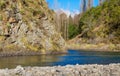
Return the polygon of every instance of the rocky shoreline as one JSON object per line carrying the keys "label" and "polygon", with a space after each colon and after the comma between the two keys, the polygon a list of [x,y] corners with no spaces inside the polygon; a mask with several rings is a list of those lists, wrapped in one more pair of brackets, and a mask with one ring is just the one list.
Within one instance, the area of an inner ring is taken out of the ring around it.
{"label": "rocky shoreline", "polygon": [[102,43],[97,45],[95,44],[85,44],[87,43],[83,44],[73,44],[75,43],[69,45],[68,43],[67,48],[68,49],[79,50],[90,51],[94,51],[107,52],[120,52],[120,44],[116,46],[113,44],[108,44],[110,45],[106,44],[102,44]]}
{"label": "rocky shoreline", "polygon": [[61,54],[66,54],[68,52],[66,51],[63,52],[62,50],[62,52],[56,51],[51,52],[53,51],[51,51],[47,53],[42,53],[38,51],[34,52],[36,51],[31,51],[25,50],[27,51],[15,51],[11,52],[3,51],[5,52],[0,52],[0,57],[5,57],[18,56],[28,56],[41,55],[48,55]]}
{"label": "rocky shoreline", "polygon": [[0,69],[0,76],[120,76],[120,63],[116,64],[102,65],[92,64],[94,65],[77,65],[79,64],[75,65],[71,65],[61,66],[45,67],[36,67],[38,66],[34,67],[26,67],[18,66],[14,69]]}

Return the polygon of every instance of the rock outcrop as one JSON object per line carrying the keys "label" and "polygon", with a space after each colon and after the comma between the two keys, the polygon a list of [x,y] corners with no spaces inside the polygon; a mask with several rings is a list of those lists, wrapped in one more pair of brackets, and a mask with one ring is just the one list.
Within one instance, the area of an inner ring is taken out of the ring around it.
{"label": "rock outcrop", "polygon": [[8,0],[0,0],[0,54],[1,56],[10,55],[26,55],[43,54],[47,54],[60,52],[64,52],[65,50],[65,42],[63,38],[61,37],[60,33],[56,32],[54,22],[53,16],[54,12],[48,9],[47,2],[46,4],[45,0]]}

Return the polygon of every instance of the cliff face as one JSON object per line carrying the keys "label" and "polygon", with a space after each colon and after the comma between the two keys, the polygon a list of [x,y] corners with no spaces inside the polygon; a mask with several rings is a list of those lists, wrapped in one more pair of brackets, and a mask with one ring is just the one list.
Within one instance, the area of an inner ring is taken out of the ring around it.
{"label": "cliff face", "polygon": [[55,52],[63,52],[65,44],[65,42],[64,40],[58,32],[56,32],[55,27],[55,26],[53,23],[53,15],[54,13],[50,10],[49,10],[47,5],[45,1],[45,0],[8,0],[0,0],[0,50],[1,48],[0,53],[3,54],[17,55],[18,54],[22,55],[27,54],[43,54]]}

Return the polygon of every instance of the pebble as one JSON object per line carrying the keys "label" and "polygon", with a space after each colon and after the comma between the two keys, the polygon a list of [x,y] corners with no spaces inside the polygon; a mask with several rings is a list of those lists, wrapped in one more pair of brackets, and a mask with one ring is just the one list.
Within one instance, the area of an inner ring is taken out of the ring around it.
{"label": "pebble", "polygon": [[120,76],[120,62],[119,64],[115,64],[103,65],[99,65],[95,64],[91,65],[78,65],[80,64],[74,65],[59,66],[47,67],[29,67],[31,66],[27,67],[23,67],[19,65],[20,66],[18,66],[14,69],[0,69],[0,76]]}

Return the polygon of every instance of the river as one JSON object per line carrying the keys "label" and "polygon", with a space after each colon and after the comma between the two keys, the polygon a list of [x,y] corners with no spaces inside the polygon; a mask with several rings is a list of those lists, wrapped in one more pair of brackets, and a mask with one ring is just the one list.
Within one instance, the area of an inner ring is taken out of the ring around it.
{"label": "river", "polygon": [[120,52],[100,52],[90,51],[86,51],[78,50],[80,51],[74,50],[68,50],[68,53],[67,54],[53,55],[49,55],[33,56],[22,56],[6,57],[0,57],[0,68],[14,68],[18,65],[25,66],[58,66],[58,65],[62,66],[70,64],[71,65],[80,64],[84,65],[85,64],[105,64],[116,63],[120,63]]}

